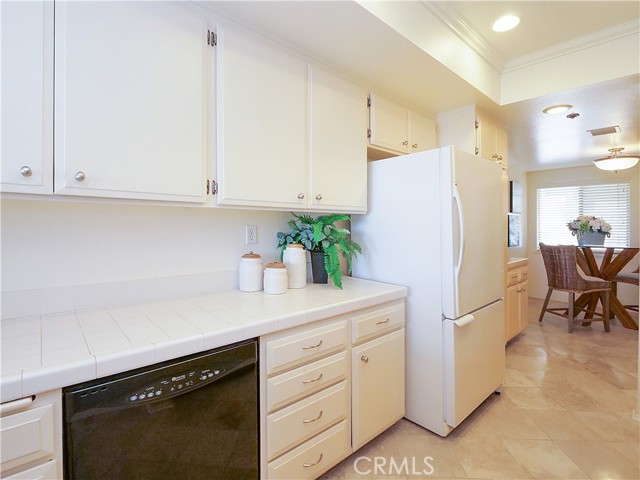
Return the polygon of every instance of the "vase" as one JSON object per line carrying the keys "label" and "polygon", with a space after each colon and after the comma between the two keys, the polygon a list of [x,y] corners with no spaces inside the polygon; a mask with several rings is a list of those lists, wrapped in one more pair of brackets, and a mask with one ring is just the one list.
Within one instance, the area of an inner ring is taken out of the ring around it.
{"label": "vase", "polygon": [[606,234],[601,232],[586,232],[578,237],[578,246],[593,245],[604,245],[605,238]]}
{"label": "vase", "polygon": [[328,284],[328,275],[324,263],[324,252],[317,252],[314,251],[310,252],[311,258],[312,273],[313,283],[324,284]]}

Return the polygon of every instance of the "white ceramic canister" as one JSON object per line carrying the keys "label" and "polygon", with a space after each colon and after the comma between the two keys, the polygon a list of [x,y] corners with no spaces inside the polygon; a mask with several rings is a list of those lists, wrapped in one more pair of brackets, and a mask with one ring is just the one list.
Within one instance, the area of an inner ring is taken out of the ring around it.
{"label": "white ceramic canister", "polygon": [[306,252],[301,244],[288,244],[283,253],[283,261],[286,266],[288,274],[288,287],[293,289],[306,287],[307,281],[307,271]]}
{"label": "white ceramic canister", "polygon": [[282,294],[286,292],[288,287],[288,283],[287,270],[285,264],[278,262],[274,262],[266,265],[264,272],[264,293],[277,295],[278,294]]}
{"label": "white ceramic canister", "polygon": [[241,257],[239,269],[239,287],[241,291],[248,292],[252,292],[261,291],[263,288],[263,263],[260,255],[256,254],[251,251]]}

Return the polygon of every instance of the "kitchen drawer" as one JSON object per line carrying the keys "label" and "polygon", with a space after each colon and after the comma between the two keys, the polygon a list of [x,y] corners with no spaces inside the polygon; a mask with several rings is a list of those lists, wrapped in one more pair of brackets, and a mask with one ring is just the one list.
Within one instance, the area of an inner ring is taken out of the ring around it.
{"label": "kitchen drawer", "polygon": [[528,280],[528,267],[521,267],[512,270],[508,270],[507,285],[508,287],[526,280]]}
{"label": "kitchen drawer", "polygon": [[300,480],[315,479],[351,453],[349,425],[347,421],[343,421],[284,455],[278,459],[268,464],[268,479],[273,480],[287,479],[294,480]]}
{"label": "kitchen drawer", "polygon": [[355,344],[361,341],[373,338],[389,331],[400,328],[404,325],[405,317],[405,307],[404,302],[382,308],[372,309],[356,316],[352,317],[352,342]]}
{"label": "kitchen drawer", "polygon": [[345,379],[349,368],[347,353],[342,352],[270,378],[266,382],[267,409],[269,413],[319,391],[328,386],[339,382]]}
{"label": "kitchen drawer", "polygon": [[349,410],[349,393],[345,382],[341,382],[279,411],[267,416],[266,435],[267,460],[271,460],[315,435],[332,425],[346,418]]}
{"label": "kitchen drawer", "polygon": [[6,480],[47,480],[58,479],[57,474],[58,466],[56,460],[51,460],[43,464],[3,478]]}
{"label": "kitchen drawer", "polygon": [[51,403],[39,407],[4,416],[0,420],[0,435],[2,447],[0,452],[2,472],[54,454],[54,407]]}
{"label": "kitchen drawer", "polygon": [[314,327],[303,327],[295,330],[285,335],[266,342],[266,371],[267,375],[298,366],[313,360],[345,348],[347,337],[346,320],[337,321]]}

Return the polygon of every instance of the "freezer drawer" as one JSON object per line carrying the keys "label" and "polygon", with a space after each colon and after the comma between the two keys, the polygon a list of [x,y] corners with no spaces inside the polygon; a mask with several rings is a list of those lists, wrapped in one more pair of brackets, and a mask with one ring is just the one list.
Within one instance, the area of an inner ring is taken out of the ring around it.
{"label": "freezer drawer", "polygon": [[456,427],[492,393],[503,383],[505,374],[504,315],[504,302],[500,300],[470,315],[466,315],[455,321],[447,319],[443,321],[444,361],[444,390],[445,422],[451,427]]}

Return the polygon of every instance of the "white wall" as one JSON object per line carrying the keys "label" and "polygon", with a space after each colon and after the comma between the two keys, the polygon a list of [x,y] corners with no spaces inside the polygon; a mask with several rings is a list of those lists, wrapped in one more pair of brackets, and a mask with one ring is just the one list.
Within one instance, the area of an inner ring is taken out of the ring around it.
{"label": "white wall", "polygon": [[[630,180],[631,186],[631,217],[632,221],[631,230],[631,245],[636,246],[640,245],[640,231],[638,219],[640,215],[640,192],[639,188],[640,166],[617,173],[602,171],[593,166],[572,168],[556,169],[531,172],[527,173],[527,255],[529,259],[529,296],[537,298],[544,298],[547,291],[547,280],[542,257],[537,247],[536,238],[536,189],[544,187],[576,185],[589,182]],[[619,295],[624,303],[637,303],[638,295],[637,287],[626,285],[619,285]],[[625,270],[632,270],[638,267],[638,256],[630,262]],[[562,301],[566,301],[566,294],[558,294],[554,292],[553,299]]]}
{"label": "white wall", "polygon": [[[139,279],[237,269],[240,256],[250,250],[260,253],[265,261],[271,261],[278,256],[276,233],[288,229],[286,223],[292,216],[287,212],[265,212],[201,208],[91,203],[76,203],[30,200],[3,200],[1,207],[1,291],[10,291]],[[258,225],[258,244],[245,245],[245,228],[247,224]]]}

